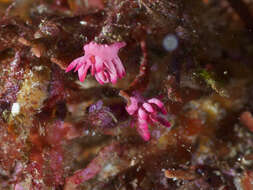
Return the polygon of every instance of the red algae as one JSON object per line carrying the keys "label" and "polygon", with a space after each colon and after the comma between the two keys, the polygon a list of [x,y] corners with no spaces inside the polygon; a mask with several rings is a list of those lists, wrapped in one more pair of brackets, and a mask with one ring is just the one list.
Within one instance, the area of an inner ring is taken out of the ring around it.
{"label": "red algae", "polygon": [[252,132],[253,132],[253,117],[251,113],[249,112],[243,112],[240,117],[241,122]]}

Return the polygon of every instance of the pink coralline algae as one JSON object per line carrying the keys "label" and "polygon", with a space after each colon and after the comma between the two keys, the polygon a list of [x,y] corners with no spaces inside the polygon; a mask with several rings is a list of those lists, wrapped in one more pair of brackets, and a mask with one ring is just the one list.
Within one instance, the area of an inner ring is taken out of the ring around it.
{"label": "pink coralline algae", "polygon": [[119,42],[109,45],[98,44],[94,42],[90,42],[89,44],[84,45],[84,47],[85,55],[76,59],[70,63],[71,64],[67,67],[66,72],[68,72],[75,68],[74,72],[78,71],[79,80],[82,82],[85,80],[87,73],[88,69],[91,68],[91,73],[93,77],[95,75],[96,80],[101,84],[109,83],[110,81],[113,85],[114,84],[116,83],[118,78],[123,78],[125,74],[125,69],[121,61],[118,56],[118,52],[120,48],[124,47],[126,44],[125,42]]}
{"label": "pink coralline algae", "polygon": [[140,97],[130,97],[130,101],[131,101],[130,105],[126,105],[126,111],[131,115],[136,116],[137,120],[138,131],[144,140],[147,141],[150,139],[150,134],[148,128],[148,124],[159,123],[167,127],[170,127],[170,123],[167,120],[157,114],[160,112],[165,115],[167,112],[165,108],[163,103],[158,99],[156,98],[152,98],[146,101],[145,101]]}

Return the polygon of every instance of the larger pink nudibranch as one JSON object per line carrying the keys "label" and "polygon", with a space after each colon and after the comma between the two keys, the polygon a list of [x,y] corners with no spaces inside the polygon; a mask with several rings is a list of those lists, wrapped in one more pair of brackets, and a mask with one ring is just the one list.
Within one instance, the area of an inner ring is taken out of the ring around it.
{"label": "larger pink nudibranch", "polygon": [[167,113],[163,103],[159,100],[157,98],[153,98],[146,101],[139,97],[130,97],[130,101],[131,101],[130,105],[126,105],[126,111],[131,115],[135,116],[137,119],[138,131],[144,140],[148,141],[150,138],[150,134],[148,128],[148,124],[151,123],[151,124],[156,123],[160,123],[166,127],[170,127],[170,123],[166,120],[160,116],[158,116],[158,112],[165,114]]}
{"label": "larger pink nudibranch", "polygon": [[70,63],[71,64],[67,67],[66,72],[68,72],[75,68],[74,72],[78,71],[79,80],[82,82],[85,80],[87,73],[88,69],[91,68],[91,73],[94,77],[94,74],[96,79],[100,84],[102,84],[110,82],[114,84],[116,83],[118,78],[123,78],[125,74],[125,69],[121,61],[118,56],[118,52],[120,48],[124,47],[126,44],[125,42],[119,42],[109,45],[98,44],[94,42],[90,42],[89,44],[84,45],[84,47],[85,55],[76,59]]}

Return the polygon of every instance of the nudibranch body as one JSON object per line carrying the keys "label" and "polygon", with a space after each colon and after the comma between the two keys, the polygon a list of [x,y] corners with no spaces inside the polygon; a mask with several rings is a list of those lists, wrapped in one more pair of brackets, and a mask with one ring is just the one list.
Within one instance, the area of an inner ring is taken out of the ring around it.
{"label": "nudibranch body", "polygon": [[83,50],[84,48],[85,54],[85,55],[76,59],[70,63],[71,64],[67,67],[66,72],[70,72],[73,68],[75,73],[77,70],[78,72],[79,79],[82,83],[85,79],[89,68],[91,68],[91,73],[96,79],[100,84],[103,84],[111,82],[112,84],[116,83],[118,78],[123,78],[125,75],[125,69],[119,57],[118,58],[118,53],[119,49],[125,46],[127,44],[124,42],[117,42],[113,44],[109,45],[98,44],[94,42],[90,42],[89,44],[84,45]]}

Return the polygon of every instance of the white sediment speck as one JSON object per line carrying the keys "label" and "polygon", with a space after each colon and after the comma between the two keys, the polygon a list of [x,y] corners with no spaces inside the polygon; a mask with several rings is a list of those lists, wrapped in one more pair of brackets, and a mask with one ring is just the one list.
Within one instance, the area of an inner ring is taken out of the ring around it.
{"label": "white sediment speck", "polygon": [[42,65],[40,66],[34,66],[33,69],[37,71],[39,71],[43,70],[43,66]]}
{"label": "white sediment speck", "polygon": [[80,21],[80,24],[82,25],[86,25],[89,24],[85,21]]}
{"label": "white sediment speck", "polygon": [[15,116],[19,114],[20,112],[20,107],[19,103],[13,103],[11,110],[12,115]]}
{"label": "white sediment speck", "polygon": [[164,39],[163,42],[163,46],[167,51],[171,51],[175,50],[178,46],[178,40],[176,36],[172,34],[168,34]]}

